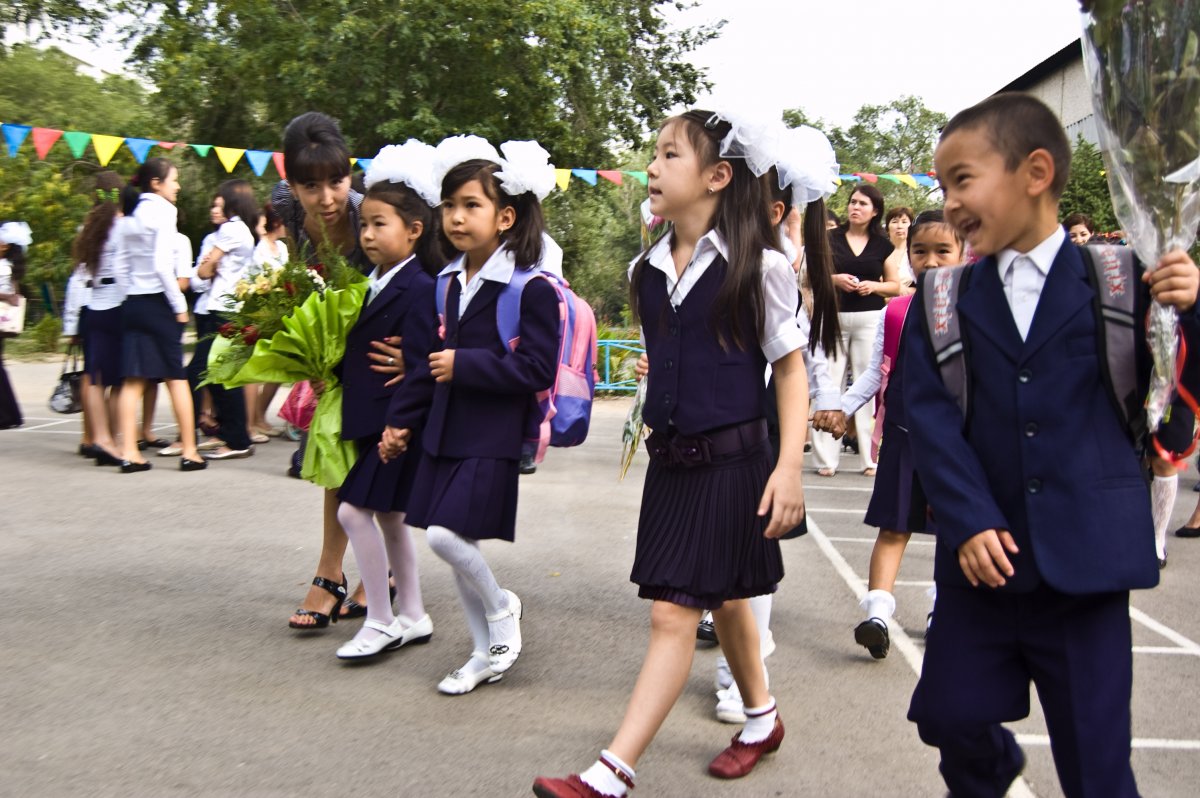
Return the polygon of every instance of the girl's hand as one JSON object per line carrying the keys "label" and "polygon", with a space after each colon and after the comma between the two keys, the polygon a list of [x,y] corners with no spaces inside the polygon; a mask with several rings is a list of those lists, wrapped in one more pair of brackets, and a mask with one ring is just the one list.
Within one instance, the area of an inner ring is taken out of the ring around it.
{"label": "girl's hand", "polygon": [[367,357],[372,361],[370,369],[378,373],[395,375],[386,382],[384,387],[390,387],[400,382],[404,376],[405,369],[402,351],[400,347],[402,341],[401,337],[393,336],[380,341],[371,341],[370,345],[377,351],[367,353]]}
{"label": "girl's hand", "polygon": [[386,464],[391,460],[396,458],[407,450],[408,442],[411,436],[411,430],[387,426],[384,431],[378,447],[381,461]]}
{"label": "girl's hand", "polygon": [[798,525],[805,516],[805,510],[801,474],[799,468],[777,468],[772,472],[765,489],[757,513],[761,518],[770,512],[770,521],[764,535],[768,538],[778,538]]}
{"label": "girl's hand", "polygon": [[857,278],[849,274],[834,274],[832,277],[836,287],[844,292],[851,293],[855,292],[858,288],[859,282]]}
{"label": "girl's hand", "polygon": [[315,396],[320,397],[322,396],[326,388],[326,383],[322,380],[310,380],[310,386]]}
{"label": "girl's hand", "polygon": [[846,425],[846,415],[841,411],[818,411],[814,414],[813,421],[813,425],[815,429],[832,434],[836,438],[840,438],[845,433]]}
{"label": "girl's hand", "polygon": [[1182,250],[1175,250],[1163,256],[1154,271],[1143,274],[1143,281],[1149,284],[1152,297],[1160,304],[1174,306],[1179,310],[1186,312],[1196,304],[1198,287],[1200,289],[1200,272],[1186,252]]}
{"label": "girl's hand", "polygon": [[431,373],[437,383],[451,382],[453,378],[453,369],[455,350],[451,349],[436,352],[431,354],[429,358]]}
{"label": "girl's hand", "polygon": [[634,370],[636,380],[640,381],[648,375],[649,367],[649,363],[647,354],[643,352],[639,357],[635,365]]}
{"label": "girl's hand", "polygon": [[860,281],[855,291],[861,296],[868,296],[874,293],[878,288],[879,284],[874,281]]}

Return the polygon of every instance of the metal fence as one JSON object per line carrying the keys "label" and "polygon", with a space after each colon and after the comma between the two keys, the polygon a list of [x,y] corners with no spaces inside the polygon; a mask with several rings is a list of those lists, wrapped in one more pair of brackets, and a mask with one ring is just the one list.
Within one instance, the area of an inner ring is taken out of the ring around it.
{"label": "metal fence", "polygon": [[597,361],[596,365],[599,380],[595,387],[597,391],[620,392],[633,393],[636,389],[636,380],[631,377],[614,381],[614,369],[631,356],[635,358],[645,351],[640,341],[636,339],[600,339],[598,343]]}

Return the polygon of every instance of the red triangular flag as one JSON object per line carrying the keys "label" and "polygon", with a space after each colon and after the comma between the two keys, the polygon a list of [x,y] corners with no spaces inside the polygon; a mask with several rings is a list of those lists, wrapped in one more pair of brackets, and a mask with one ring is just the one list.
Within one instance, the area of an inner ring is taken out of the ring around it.
{"label": "red triangular flag", "polygon": [[62,130],[37,127],[31,131],[32,138],[39,160],[44,160],[51,148],[63,134]]}
{"label": "red triangular flag", "polygon": [[597,170],[598,175],[617,185],[623,185],[623,180],[622,175],[620,171],[612,170]]}
{"label": "red triangular flag", "polygon": [[286,176],[284,164],[284,157],[282,152],[272,152],[272,160],[279,175],[282,179],[286,180]]}
{"label": "red triangular flag", "polygon": [[169,142],[159,141],[155,143],[157,146],[167,150],[171,150],[178,145],[178,142]]}

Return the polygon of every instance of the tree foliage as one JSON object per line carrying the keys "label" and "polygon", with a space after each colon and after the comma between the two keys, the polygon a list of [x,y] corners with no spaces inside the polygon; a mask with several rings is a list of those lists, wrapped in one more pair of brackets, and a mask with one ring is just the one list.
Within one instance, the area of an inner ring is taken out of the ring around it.
{"label": "tree foliage", "polygon": [[1060,202],[1060,210],[1063,217],[1073,213],[1083,213],[1092,219],[1098,231],[1113,231],[1119,227],[1115,215],[1102,157],[1098,148],[1079,136],[1073,149],[1069,179]]}

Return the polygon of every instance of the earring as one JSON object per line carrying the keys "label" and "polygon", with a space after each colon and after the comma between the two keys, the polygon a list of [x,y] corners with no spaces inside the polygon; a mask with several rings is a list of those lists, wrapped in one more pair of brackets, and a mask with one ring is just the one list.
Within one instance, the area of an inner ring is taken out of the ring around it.
{"label": "earring", "polygon": [[713,188],[709,187],[706,192],[710,195],[712,195],[714,192]]}

